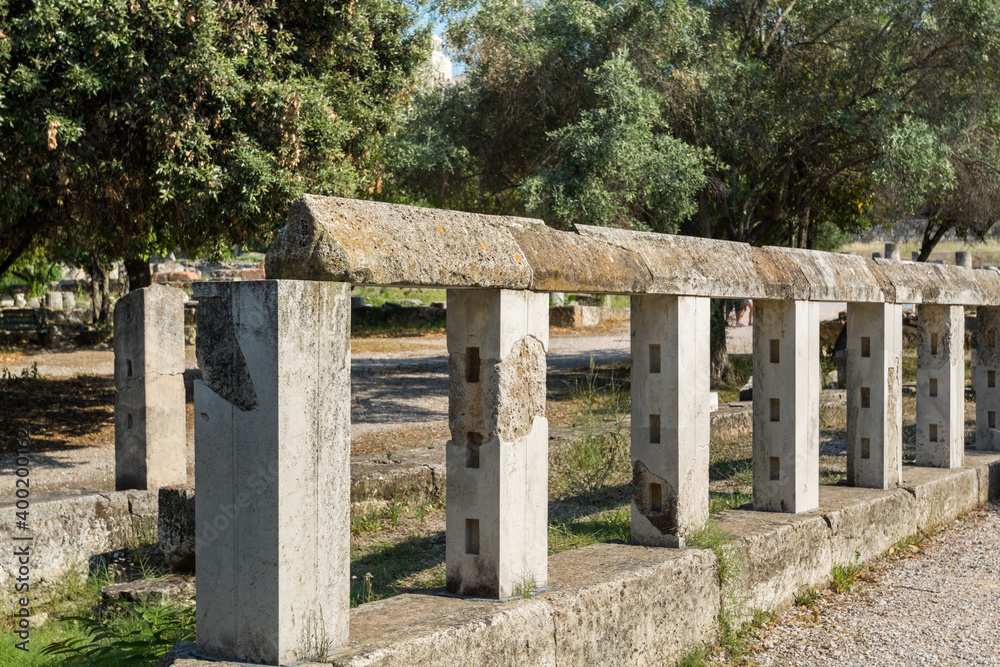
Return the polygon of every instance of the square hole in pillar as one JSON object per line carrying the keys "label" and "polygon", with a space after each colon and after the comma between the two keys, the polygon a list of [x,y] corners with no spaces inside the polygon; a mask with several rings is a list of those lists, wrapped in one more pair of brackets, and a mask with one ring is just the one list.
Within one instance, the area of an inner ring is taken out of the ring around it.
{"label": "square hole in pillar", "polygon": [[661,372],[661,346],[658,344],[651,344],[649,347],[649,374],[656,374]]}
{"label": "square hole in pillar", "polygon": [[996,428],[996,418],[995,420],[996,413],[993,411],[988,411],[987,415],[988,419],[988,427],[992,429]]}
{"label": "square hole in pillar", "polygon": [[989,370],[987,373],[987,382],[988,388],[995,388],[995,371]]}
{"label": "square hole in pillar", "polygon": [[938,383],[936,378],[929,378],[929,397],[938,397]]}
{"label": "square hole in pillar", "polygon": [[482,444],[483,438],[482,434],[475,432],[469,432],[467,435],[467,456],[466,467],[472,469],[478,469],[480,466],[480,448]]}
{"label": "square hole in pillar", "polygon": [[871,455],[870,438],[861,438],[861,459],[870,459]]}
{"label": "square hole in pillar", "polygon": [[479,523],[478,519],[466,519],[465,533],[466,541],[466,547],[465,552],[469,555],[479,555],[480,549]]}
{"label": "square hole in pillar", "polygon": [[769,343],[770,361],[772,363],[780,363],[780,339],[770,339]]}
{"label": "square hole in pillar", "polygon": [[929,439],[930,442],[938,442],[938,425],[933,423],[928,425]]}
{"label": "square hole in pillar", "polygon": [[861,357],[867,358],[871,356],[871,337],[861,337]]}
{"label": "square hole in pillar", "polygon": [[770,481],[778,481],[780,478],[780,461],[779,457],[770,457],[769,461],[770,465]]}
{"label": "square hole in pillar", "polygon": [[771,398],[769,402],[770,410],[770,422],[780,422],[780,399],[776,398]]}
{"label": "square hole in pillar", "polygon": [[656,414],[651,414],[649,417],[649,444],[661,444],[660,421],[660,415]]}
{"label": "square hole in pillar", "polygon": [[662,512],[662,486],[658,483],[649,483],[650,512]]}
{"label": "square hole in pillar", "polygon": [[126,377],[132,377],[133,373],[132,366],[132,360],[130,359],[126,359]]}
{"label": "square hole in pillar", "polygon": [[133,418],[131,413],[127,413],[127,429],[131,429],[133,425]]}
{"label": "square hole in pillar", "polygon": [[991,347],[995,347],[996,343],[996,329],[989,329],[986,333],[986,344]]}
{"label": "square hole in pillar", "polygon": [[930,339],[931,355],[935,357],[938,353],[938,334],[932,332],[930,335]]}
{"label": "square hole in pillar", "polygon": [[871,406],[870,387],[861,387],[860,390],[861,408],[870,408]]}
{"label": "square hole in pillar", "polygon": [[468,347],[466,354],[466,381],[469,383],[478,383],[480,380],[480,367],[481,363],[479,347]]}

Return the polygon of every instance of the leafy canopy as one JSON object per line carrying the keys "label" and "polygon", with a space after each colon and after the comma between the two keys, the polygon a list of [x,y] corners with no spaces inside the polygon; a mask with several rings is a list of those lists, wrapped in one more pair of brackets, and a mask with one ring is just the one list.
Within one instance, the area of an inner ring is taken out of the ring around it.
{"label": "leafy canopy", "polygon": [[383,140],[407,105],[415,71],[428,49],[427,34],[411,29],[412,11],[400,0],[262,0],[40,0],[36,2],[5,0],[0,1],[0,274],[33,243],[41,241],[65,255],[99,253],[112,257],[137,256],[178,248],[211,253],[234,243],[266,243],[296,195],[303,192],[361,196],[380,187],[378,165]]}

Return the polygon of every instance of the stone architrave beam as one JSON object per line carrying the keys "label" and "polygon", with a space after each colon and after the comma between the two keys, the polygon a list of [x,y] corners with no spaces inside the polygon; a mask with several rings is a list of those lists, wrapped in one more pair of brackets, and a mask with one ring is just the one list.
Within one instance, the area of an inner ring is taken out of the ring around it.
{"label": "stone architrave beam", "polygon": [[870,259],[850,255],[780,248],[757,248],[733,242],[578,225],[573,232],[556,231],[537,220],[446,211],[366,201],[306,195],[293,202],[288,221],[268,251],[265,268],[269,278],[348,282],[358,285],[393,285],[631,294],[664,294],[726,298],[781,299],[870,303],[943,303],[1000,306],[1000,273],[957,266]]}

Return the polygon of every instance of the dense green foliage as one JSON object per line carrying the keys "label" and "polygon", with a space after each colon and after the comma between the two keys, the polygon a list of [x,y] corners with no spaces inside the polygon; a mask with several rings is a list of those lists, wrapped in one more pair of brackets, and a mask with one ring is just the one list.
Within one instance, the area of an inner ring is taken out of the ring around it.
{"label": "dense green foliage", "polygon": [[379,189],[381,143],[408,102],[416,68],[427,55],[427,34],[411,29],[412,11],[402,0],[261,0],[39,0],[35,2],[0,0],[0,275],[31,245],[42,243],[55,255],[80,262],[83,256],[111,258],[182,249],[210,252],[238,243],[266,243],[297,194],[304,192],[362,196]]}
{"label": "dense green foliage", "polygon": [[604,0],[438,0],[441,11],[450,17],[449,38],[468,69],[465,82],[442,93],[432,90],[418,99],[390,154],[395,176],[393,197],[453,208],[536,214],[560,226],[578,222],[672,231],[758,243],[821,247],[836,238],[836,230],[853,230],[907,215],[928,217],[931,229],[950,228],[976,233],[1000,217],[998,129],[1000,106],[1000,2],[994,0],[894,1],[876,4],[857,0],[627,0],[621,3]]}

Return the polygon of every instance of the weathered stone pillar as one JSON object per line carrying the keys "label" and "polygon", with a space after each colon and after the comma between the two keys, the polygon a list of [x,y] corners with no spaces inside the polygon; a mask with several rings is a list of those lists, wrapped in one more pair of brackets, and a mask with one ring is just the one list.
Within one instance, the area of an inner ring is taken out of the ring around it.
{"label": "weathered stone pillar", "polygon": [[819,408],[820,373],[819,360],[819,328],[817,304],[806,301],[755,300],[753,378],[753,505],[756,510],[798,513],[818,508]]}
{"label": "weathered stone pillar", "polygon": [[976,348],[973,352],[973,385],[975,390],[976,408],[976,449],[985,450],[1000,451],[1000,419],[1000,390],[998,390],[997,380],[1000,373],[1000,352],[998,352],[998,332],[1000,332],[1000,307],[980,306],[977,310]]}
{"label": "weathered stone pillar", "polygon": [[271,664],[321,657],[348,641],[349,599],[350,285],[343,283],[262,280],[230,283],[195,283],[195,294],[199,301],[197,353],[204,380],[195,382],[196,466],[197,483],[196,536],[198,588],[197,641],[201,653],[225,659]]}
{"label": "weathered stone pillar", "polygon": [[183,376],[185,361],[183,329],[183,312],[184,294],[180,289],[164,286],[152,286],[129,293],[117,302],[114,312],[115,385],[117,392],[115,400],[115,482],[117,490],[149,489],[187,482],[185,403]]}
{"label": "weathered stone pillar", "polygon": [[710,408],[709,298],[650,295],[631,297],[631,455],[633,475],[633,498],[631,508],[631,538],[634,543],[652,546],[684,547],[683,536],[701,528],[709,515],[709,474]]}
{"label": "weathered stone pillar", "polygon": [[894,243],[885,243],[885,258],[888,259],[898,261],[900,260],[900,255],[899,248],[898,244]]}
{"label": "weathered stone pillar", "polygon": [[920,304],[917,309],[918,325],[917,406],[916,410],[917,432],[916,465],[952,468],[963,466],[964,456],[964,311],[962,306]]}
{"label": "weathered stone pillar", "polygon": [[847,303],[848,334],[847,343],[847,461],[848,483],[853,486],[884,489],[895,488],[902,480],[902,422],[901,377],[902,335],[902,306],[898,304],[868,303]]}
{"label": "weathered stone pillar", "polygon": [[968,268],[973,268],[972,253],[971,251],[955,251],[955,265],[962,266]]}
{"label": "weathered stone pillar", "polygon": [[448,590],[455,594],[499,599],[525,592],[523,588],[547,585],[547,475],[548,425],[544,416],[546,388],[546,353],[548,346],[548,294],[505,290],[448,290],[447,333],[450,373],[449,421],[452,438],[447,447],[446,577]]}

